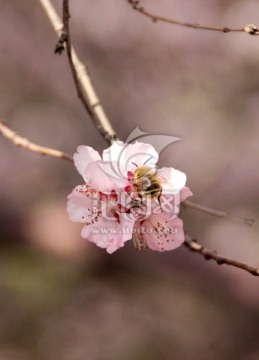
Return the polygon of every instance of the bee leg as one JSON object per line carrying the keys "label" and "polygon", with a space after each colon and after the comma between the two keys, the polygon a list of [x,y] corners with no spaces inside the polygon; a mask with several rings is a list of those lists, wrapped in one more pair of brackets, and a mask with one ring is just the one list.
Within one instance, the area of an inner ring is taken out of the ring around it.
{"label": "bee leg", "polygon": [[162,213],[163,211],[161,204],[161,200],[160,200],[162,193],[162,191],[160,191],[160,193],[157,199]]}

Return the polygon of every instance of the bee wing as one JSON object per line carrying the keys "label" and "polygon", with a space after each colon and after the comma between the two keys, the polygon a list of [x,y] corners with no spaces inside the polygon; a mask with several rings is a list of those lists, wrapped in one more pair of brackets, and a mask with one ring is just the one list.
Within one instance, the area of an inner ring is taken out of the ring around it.
{"label": "bee wing", "polygon": [[169,194],[173,194],[175,192],[175,188],[172,183],[171,183],[165,178],[160,175],[157,175],[157,177],[158,177],[162,187],[163,191],[163,193],[167,193],[168,192]]}
{"label": "bee wing", "polygon": [[162,177],[162,176],[157,174],[157,176],[161,184],[168,184],[169,185],[170,184],[166,178]]}

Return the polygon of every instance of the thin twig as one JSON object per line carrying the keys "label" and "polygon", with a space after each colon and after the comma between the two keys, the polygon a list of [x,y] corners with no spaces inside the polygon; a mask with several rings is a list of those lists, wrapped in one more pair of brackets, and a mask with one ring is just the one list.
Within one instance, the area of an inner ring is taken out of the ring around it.
{"label": "thin twig", "polygon": [[253,219],[249,219],[237,217],[230,215],[224,212],[220,211],[192,202],[188,200],[185,200],[182,204],[183,204],[183,206],[191,208],[207,214],[221,218],[237,223],[245,225],[251,226],[254,224],[255,220]]}
{"label": "thin twig", "polygon": [[248,24],[243,28],[234,28],[232,29],[228,27],[224,27],[206,26],[192,23],[184,22],[177,20],[172,19],[165,17],[156,15],[148,11],[141,5],[139,0],[128,0],[128,2],[132,5],[133,9],[134,9],[150,19],[154,22],[162,21],[163,22],[177,25],[196,29],[215,31],[226,33],[233,32],[244,32],[248,33],[252,35],[259,35],[259,30],[256,25],[252,24]]}
{"label": "thin twig", "polygon": [[69,9],[69,1],[67,0],[63,0],[63,31],[60,37],[59,42],[60,43],[66,43],[66,47],[67,55],[74,82],[76,87],[78,96],[81,100],[86,110],[92,119],[94,119],[94,114],[90,106],[89,105],[87,100],[84,95],[80,82],[79,82],[77,73],[73,63],[72,54],[71,42],[70,38],[69,23],[70,16]]}
{"label": "thin twig", "polygon": [[111,124],[104,110],[96,93],[87,69],[80,60],[74,49],[71,45],[68,24],[70,14],[69,16],[68,0],[63,0],[63,13],[64,25],[62,22],[52,4],[51,0],[39,0],[43,7],[51,23],[59,38],[59,44],[62,40],[62,44],[66,43],[70,66],[72,71],[73,77],[78,93],[78,95],[88,113],[91,117],[102,136],[111,144],[117,137],[116,133]]}
{"label": "thin twig", "polygon": [[219,255],[216,251],[212,251],[204,247],[195,240],[191,238],[188,234],[185,234],[185,246],[191,251],[198,253],[202,256],[207,260],[212,260],[216,261],[218,265],[222,265],[223,264],[239,268],[240,269],[244,270],[255,276],[259,276],[259,269],[232,259],[224,257],[225,256]]}
{"label": "thin twig", "polygon": [[68,154],[65,153],[61,151],[50,148],[40,146],[32,142],[27,139],[22,137],[16,133],[6,125],[4,120],[0,120],[0,134],[1,134],[15,144],[15,145],[39,154],[42,155],[46,155],[58,158],[67,160],[68,161],[73,162],[73,158]]}

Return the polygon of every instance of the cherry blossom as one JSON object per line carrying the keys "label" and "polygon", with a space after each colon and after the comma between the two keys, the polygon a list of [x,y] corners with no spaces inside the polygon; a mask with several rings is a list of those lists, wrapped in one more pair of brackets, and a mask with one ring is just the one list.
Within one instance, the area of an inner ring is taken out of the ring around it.
{"label": "cherry blossom", "polygon": [[[79,146],[74,156],[74,162],[77,169],[85,181],[85,185],[77,186],[68,197],[67,212],[72,221],[79,222],[84,224],[81,235],[98,246],[106,249],[109,254],[124,246],[125,241],[132,239],[137,250],[142,250],[148,248],[158,251],[165,251],[172,250],[180,246],[184,241],[183,221],[178,217],[180,209],[180,203],[193,194],[186,185],[186,175],[182,172],[173,168],[157,168],[158,155],[153,146],[138,142],[129,144],[118,141],[102,152],[102,157],[93,148],[86,146]],[[138,187],[136,183],[136,171],[144,167],[149,176],[138,177]],[[156,178],[156,185],[151,184],[154,178]]]}

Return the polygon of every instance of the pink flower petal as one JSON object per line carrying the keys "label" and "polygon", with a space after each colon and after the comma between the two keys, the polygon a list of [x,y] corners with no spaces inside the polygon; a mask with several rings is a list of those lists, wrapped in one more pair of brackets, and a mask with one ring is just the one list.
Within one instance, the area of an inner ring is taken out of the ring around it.
{"label": "pink flower petal", "polygon": [[118,162],[109,162],[99,161],[98,164],[103,173],[104,174],[105,174],[114,185],[115,188],[123,188],[128,184],[128,180],[126,175],[126,171],[122,165],[119,170],[118,166]]}
{"label": "pink flower petal", "polygon": [[93,189],[88,189],[84,186],[77,186],[68,197],[67,210],[69,217],[72,221],[77,222],[85,223],[92,220],[96,216],[95,211],[96,213],[96,206],[99,202],[99,197],[98,192]]}
{"label": "pink flower petal", "polygon": [[125,242],[131,239],[132,235],[133,222],[128,221],[121,218],[120,224],[115,220],[113,221],[101,218],[98,222],[93,225],[90,230],[85,228],[85,231],[81,233],[82,236],[86,234],[88,240],[94,243],[99,247],[106,248],[107,252],[110,254],[122,247],[123,247]]}
{"label": "pink flower petal", "polygon": [[191,190],[187,187],[185,187],[181,189],[180,192],[180,198],[181,202],[182,202],[188,198],[188,197],[193,196],[193,194]]}
{"label": "pink flower petal", "polygon": [[83,207],[81,207],[76,204],[72,201],[69,200],[67,204],[67,212],[69,217],[71,221],[75,222],[79,222],[84,223],[86,218],[88,217],[88,213],[86,209]]}
{"label": "pink flower petal", "polygon": [[82,228],[81,233],[82,238],[88,239],[88,237],[91,233],[92,230],[92,226],[88,224],[86,225]]}
{"label": "pink flower petal", "polygon": [[74,163],[79,173],[83,176],[83,174],[86,168],[91,162],[101,160],[99,153],[92,148],[88,146],[86,146],[82,145],[77,147],[77,152],[73,155]]}
{"label": "pink flower petal", "polygon": [[145,237],[147,245],[150,249],[161,252],[173,250],[180,246],[184,241],[185,237],[184,239],[183,223],[181,219],[177,218],[170,220],[166,220],[159,216],[151,215],[149,219],[142,224],[146,228]]}
{"label": "pink flower petal", "polygon": [[160,204],[157,204],[154,208],[153,213],[157,213],[164,217],[165,218],[170,219],[175,217],[179,214],[180,210],[180,201],[181,201],[179,192],[169,194],[163,192],[160,198]]}
{"label": "pink flower petal", "polygon": [[114,184],[107,174],[104,171],[102,167],[102,162],[100,161],[97,161],[90,163],[86,168],[83,173],[83,177],[86,183],[87,184],[93,188],[97,189],[97,190],[105,193],[106,192],[111,192],[114,188]]}

